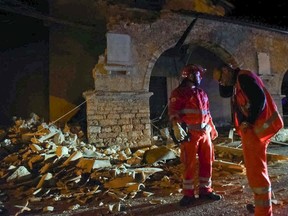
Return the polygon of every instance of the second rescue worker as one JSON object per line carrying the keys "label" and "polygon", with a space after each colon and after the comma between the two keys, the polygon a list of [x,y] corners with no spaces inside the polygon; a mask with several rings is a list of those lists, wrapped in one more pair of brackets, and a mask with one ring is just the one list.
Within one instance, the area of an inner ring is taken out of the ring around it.
{"label": "second rescue worker", "polygon": [[[211,178],[212,174],[212,163],[214,159],[213,145],[211,140],[217,139],[218,133],[213,123],[209,108],[209,102],[207,94],[199,87],[205,70],[199,65],[190,64],[184,67],[181,73],[181,77],[182,81],[178,87],[172,91],[169,101],[168,112],[175,138],[181,143],[180,147],[181,151],[180,159],[184,166],[183,181],[183,197],[180,201],[180,206],[186,206],[192,204],[195,198],[195,191],[194,184],[197,165],[196,156],[198,153],[199,169],[199,198],[203,199],[220,200],[222,197],[213,191]],[[188,135],[190,139],[186,139]]]}
{"label": "second rescue worker", "polygon": [[254,72],[227,64],[223,64],[214,70],[213,75],[214,79],[223,87],[227,87],[231,86],[233,90],[231,93],[233,109],[233,120],[236,131],[241,138],[243,152],[247,178],[250,187],[254,194],[255,216],[272,216],[272,195],[270,178],[268,173],[267,156],[267,148],[271,139],[283,126],[283,120],[279,113],[275,102],[270,93],[269,93],[260,77]]}

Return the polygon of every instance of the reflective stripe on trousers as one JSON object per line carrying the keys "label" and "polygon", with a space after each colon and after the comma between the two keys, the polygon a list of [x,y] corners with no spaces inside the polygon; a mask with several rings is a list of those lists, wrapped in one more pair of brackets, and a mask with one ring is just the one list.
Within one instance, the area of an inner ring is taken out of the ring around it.
{"label": "reflective stripe on trousers", "polygon": [[199,187],[202,188],[210,188],[212,184],[211,178],[209,178],[199,177]]}
{"label": "reflective stripe on trousers", "polygon": [[183,189],[187,190],[191,189],[189,190],[193,190],[194,188],[194,183],[193,179],[189,180],[185,180],[184,178],[183,183]]}
{"label": "reflective stripe on trousers", "polygon": [[255,205],[255,206],[264,207],[268,207],[272,205],[272,203],[271,199],[269,200],[261,200],[259,199],[254,201]]}
{"label": "reflective stripe on trousers", "polygon": [[253,187],[251,188],[255,195],[255,205],[266,207],[272,205],[270,196],[269,195],[271,192],[271,187]]}

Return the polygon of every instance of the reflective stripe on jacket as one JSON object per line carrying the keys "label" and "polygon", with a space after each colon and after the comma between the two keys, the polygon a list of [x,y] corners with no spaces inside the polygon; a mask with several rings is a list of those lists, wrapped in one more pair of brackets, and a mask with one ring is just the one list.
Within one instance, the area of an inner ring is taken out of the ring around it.
{"label": "reflective stripe on jacket", "polygon": [[209,109],[209,103],[207,94],[203,90],[199,88],[193,88],[189,87],[181,86],[172,91],[170,98],[168,111],[169,113],[170,119],[174,118],[179,122],[184,122],[188,125],[197,125],[195,124],[203,125],[210,124],[211,117]]}
{"label": "reflective stripe on jacket", "polygon": [[[283,121],[277,109],[277,107],[270,94],[266,89],[261,79],[257,75],[250,71],[241,70],[237,76],[244,74],[253,78],[254,78],[257,83],[263,90],[265,94],[266,101],[265,102],[264,108],[262,112],[257,119],[253,125],[254,132],[256,133],[260,140],[265,141],[269,139],[273,136],[284,126]],[[241,88],[238,78],[235,87],[234,102],[240,109],[243,115],[247,116],[249,112],[249,101],[243,90]],[[234,112],[234,119],[235,127],[238,133],[240,132],[239,129],[240,123],[237,117],[237,112]]]}

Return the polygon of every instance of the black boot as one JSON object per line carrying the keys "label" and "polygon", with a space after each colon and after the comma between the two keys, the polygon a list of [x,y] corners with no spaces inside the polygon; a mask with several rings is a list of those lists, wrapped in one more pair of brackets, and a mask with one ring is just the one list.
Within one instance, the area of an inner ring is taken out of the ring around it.
{"label": "black boot", "polygon": [[249,212],[250,213],[254,213],[255,211],[255,205],[251,204],[248,204],[247,203],[246,208]]}
{"label": "black boot", "polygon": [[203,194],[199,194],[199,198],[201,199],[214,200],[221,200],[222,198],[222,196],[218,194],[217,194],[214,192],[209,192],[211,193]]}
{"label": "black boot", "polygon": [[183,196],[183,197],[180,201],[180,203],[179,201],[180,206],[187,206],[193,204],[194,200],[195,200],[194,196],[190,197],[192,196]]}

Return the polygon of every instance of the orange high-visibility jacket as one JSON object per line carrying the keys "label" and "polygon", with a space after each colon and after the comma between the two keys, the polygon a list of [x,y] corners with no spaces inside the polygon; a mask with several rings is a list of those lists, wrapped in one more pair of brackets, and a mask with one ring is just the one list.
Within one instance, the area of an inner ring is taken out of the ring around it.
{"label": "orange high-visibility jacket", "polygon": [[[265,141],[269,139],[277,133],[284,126],[282,118],[279,113],[276,105],[270,94],[265,87],[261,79],[254,73],[250,71],[244,70],[240,70],[238,76],[244,74],[253,78],[261,89],[264,91],[266,100],[265,103],[264,108],[262,112],[258,117],[253,126],[254,131],[257,135],[261,141]],[[239,107],[243,115],[247,117],[249,112],[249,101],[243,90],[241,88],[238,78],[235,87],[235,89],[233,101],[234,105]],[[238,134],[241,135],[239,128],[240,124],[237,117],[237,112],[234,112],[234,118],[235,128]]]}
{"label": "orange high-visibility jacket", "polygon": [[215,126],[213,123],[209,108],[209,102],[207,94],[200,88],[193,88],[185,86],[180,86],[171,93],[169,106],[168,110],[170,118],[170,120],[174,119],[180,122],[185,122],[189,126],[198,125],[203,127],[208,124],[213,130]]}

